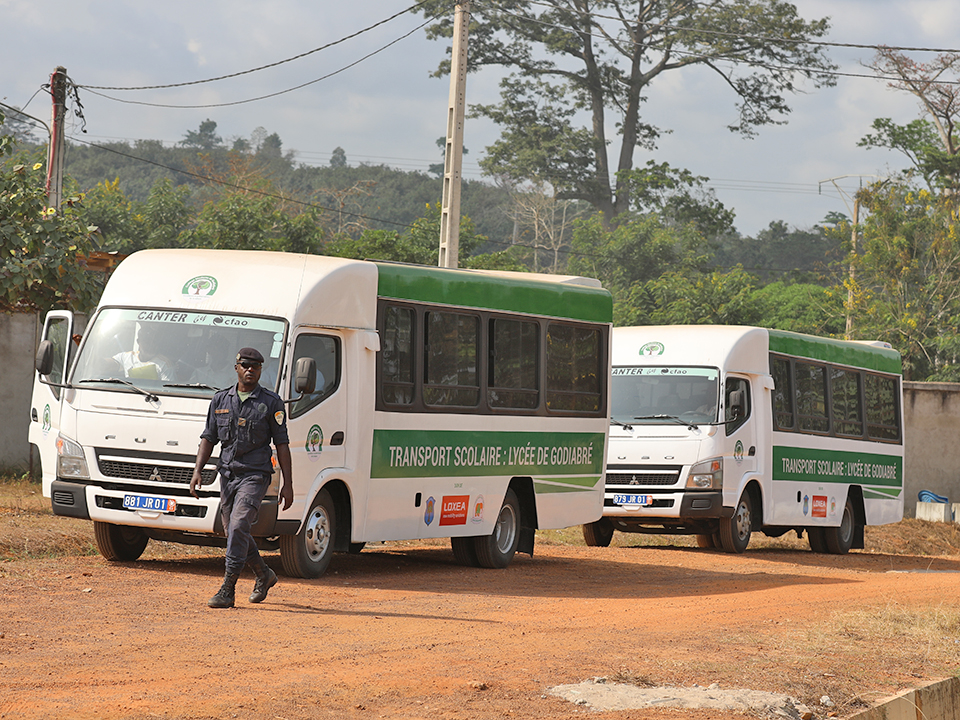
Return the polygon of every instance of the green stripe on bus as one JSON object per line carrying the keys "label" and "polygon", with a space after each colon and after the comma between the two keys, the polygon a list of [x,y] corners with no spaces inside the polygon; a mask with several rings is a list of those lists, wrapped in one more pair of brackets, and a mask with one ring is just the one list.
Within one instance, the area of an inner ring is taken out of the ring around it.
{"label": "green stripe on bus", "polygon": [[551,282],[541,280],[496,276],[446,269],[383,263],[377,263],[379,272],[378,293],[380,297],[481,309],[505,311],[590,322],[612,323],[612,298],[608,290],[583,285]]}
{"label": "green stripe on bus", "polygon": [[579,492],[583,492],[591,490],[599,480],[600,476],[585,478],[576,478],[585,482],[581,483],[576,483],[572,485],[560,485],[541,479],[534,479],[534,489],[535,493],[541,494]]}
{"label": "green stripe on bus", "polygon": [[818,337],[778,330],[769,330],[769,350],[773,352],[813,359],[831,363],[896,374],[901,374],[902,366],[900,354],[895,350],[845,341]]}
{"label": "green stripe on bus", "polygon": [[578,484],[602,473],[604,433],[463,431],[374,430],[371,470],[371,478],[505,476],[527,476],[538,475],[555,483]]}
{"label": "green stripe on bus", "polygon": [[873,487],[886,486],[900,489],[903,484],[903,457],[860,452],[773,446],[773,481],[802,481],[806,482],[854,484]]}
{"label": "green stripe on bus", "polygon": [[864,499],[894,499],[900,496],[902,490],[898,488],[877,488],[863,487],[862,489]]}

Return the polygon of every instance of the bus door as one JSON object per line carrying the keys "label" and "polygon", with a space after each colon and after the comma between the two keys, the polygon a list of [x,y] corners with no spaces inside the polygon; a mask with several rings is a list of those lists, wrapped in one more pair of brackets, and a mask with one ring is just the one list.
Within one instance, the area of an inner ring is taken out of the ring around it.
{"label": "bus door", "polygon": [[62,403],[66,389],[57,386],[65,382],[70,361],[74,355],[72,338],[74,321],[73,314],[68,311],[50,311],[45,319],[40,341],[49,340],[53,350],[53,366],[49,375],[43,376],[43,383],[38,372],[35,377],[30,412],[29,442],[37,446],[40,452],[41,468],[45,487],[56,478],[57,462],[56,441],[59,435]]}
{"label": "bus door", "polygon": [[[306,330],[295,336],[292,367],[296,368],[297,360],[304,357],[312,357],[316,363],[317,373],[315,392],[289,404],[288,430],[295,482],[295,506],[313,499],[303,496],[317,475],[326,468],[344,466],[346,445],[357,440],[346,435],[347,427],[346,389],[343,374],[343,337],[332,331]],[[288,397],[296,397],[291,376]]]}
{"label": "bus door", "polygon": [[[724,473],[725,487],[736,488],[740,485],[743,476],[757,472],[761,450],[758,435],[758,415],[749,377],[730,374],[726,378],[724,388],[724,417],[725,423],[723,431],[725,438],[722,442],[724,461]],[[738,501],[738,498],[726,498],[727,502],[734,504]]]}

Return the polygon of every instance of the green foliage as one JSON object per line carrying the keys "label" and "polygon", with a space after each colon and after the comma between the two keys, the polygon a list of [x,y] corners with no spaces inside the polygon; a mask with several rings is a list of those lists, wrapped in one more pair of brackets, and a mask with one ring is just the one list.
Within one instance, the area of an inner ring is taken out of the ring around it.
{"label": "green foliage", "polygon": [[[855,269],[855,278],[847,281],[845,289],[852,289],[853,303],[848,309],[853,319],[854,337],[889,341],[903,356],[905,377],[913,381],[951,376],[960,357],[960,232],[958,225],[957,202],[953,196],[934,196],[926,190],[916,190],[902,182],[877,183],[860,192],[861,207],[869,214],[860,224],[858,252],[850,257]],[[839,226],[837,231],[849,236],[849,227]]]}
{"label": "green foliage", "polygon": [[[716,247],[715,261],[718,266],[728,268],[740,265],[766,282],[779,278],[788,278],[795,282],[819,282],[830,286],[835,281],[830,279],[835,273],[837,263],[844,259],[844,241],[838,234],[820,226],[808,230],[792,229],[783,221],[773,221],[753,238],[730,234],[722,236]],[[832,221],[839,222],[845,220],[844,216],[835,216]]]}
{"label": "green foliage", "polygon": [[842,337],[845,329],[844,296],[840,291],[809,283],[788,283],[777,281],[753,290],[748,300],[756,317],[755,324],[765,327],[828,337]]}
{"label": "green foliage", "polygon": [[750,301],[755,288],[756,279],[739,267],[727,272],[693,273],[668,272],[648,284],[647,291],[654,297],[655,305],[650,314],[650,324],[710,324],[755,325],[760,324],[760,317],[755,304]]}
{"label": "green foliage", "polygon": [[[46,201],[44,164],[36,153],[33,158],[23,155],[0,161],[0,312],[15,312],[64,308],[86,311],[93,305],[101,289],[101,275],[87,270],[83,256],[93,249],[90,234],[96,228],[88,228],[82,221],[78,211],[81,199],[78,195],[66,198],[60,213],[48,207]],[[7,135],[0,138],[0,154],[9,154],[13,147]]]}

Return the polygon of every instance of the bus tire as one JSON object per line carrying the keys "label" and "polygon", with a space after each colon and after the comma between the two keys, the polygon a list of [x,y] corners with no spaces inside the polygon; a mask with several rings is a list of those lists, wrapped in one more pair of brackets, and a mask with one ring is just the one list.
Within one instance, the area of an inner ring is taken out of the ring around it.
{"label": "bus tire", "polygon": [[140,558],[150,539],[140,527],[116,525],[99,521],[94,521],[94,532],[95,542],[99,552],[107,561],[134,561]]}
{"label": "bus tire", "polygon": [[328,491],[325,489],[320,491],[314,500],[300,531],[295,535],[281,535],[280,540],[281,561],[285,572],[289,577],[306,578],[317,578],[323,575],[329,566],[334,550],[334,540],[336,529],[336,517],[334,503]]}
{"label": "bus tire", "polygon": [[365,546],[366,542],[351,542],[348,549],[348,554],[357,554],[361,553]]}
{"label": "bus tire", "polygon": [[752,502],[749,492],[745,491],[739,501],[732,517],[728,519],[721,518],[720,523],[719,535],[722,549],[727,553],[738,554],[743,553],[748,546],[752,530]]}
{"label": "bus tire", "polygon": [[697,547],[704,549],[711,549],[716,548],[714,534],[697,534],[696,537]]}
{"label": "bus tire", "polygon": [[844,508],[840,526],[823,528],[827,551],[832,554],[847,554],[852,547],[855,531],[856,517],[852,501],[848,496]]}
{"label": "bus tire", "polygon": [[475,537],[451,537],[451,545],[456,561],[460,564],[467,567],[480,567],[475,548]]}
{"label": "bus tire", "polygon": [[808,541],[812,552],[820,554],[824,554],[828,552],[825,536],[824,528],[820,527],[808,527],[806,530]]}
{"label": "bus tire", "polygon": [[519,502],[515,493],[512,489],[508,489],[496,521],[493,532],[486,536],[479,536],[474,538],[474,547],[478,562],[480,567],[498,569],[507,567],[515,554],[519,542],[520,520],[520,511]]}
{"label": "bus tire", "polygon": [[614,533],[614,528],[612,522],[609,518],[601,518],[597,521],[583,525],[582,530],[584,541],[587,546],[594,547],[607,547],[611,544]]}

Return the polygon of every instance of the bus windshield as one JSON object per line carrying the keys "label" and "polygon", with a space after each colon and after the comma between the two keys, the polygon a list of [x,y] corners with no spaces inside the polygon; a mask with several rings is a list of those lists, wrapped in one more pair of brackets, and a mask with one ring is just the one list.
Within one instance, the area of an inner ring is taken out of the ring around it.
{"label": "bus windshield", "polygon": [[612,372],[611,403],[611,422],[620,425],[647,424],[676,424],[678,420],[690,423],[711,423],[717,421],[719,392],[719,369],[703,367],[632,366],[628,367],[613,367]]}
{"label": "bus windshield", "polygon": [[87,331],[72,378],[72,385],[141,393],[150,396],[165,394],[210,395],[215,391],[238,382],[235,366],[237,351],[243,347],[255,347],[265,358],[260,384],[275,391],[277,386],[285,328],[284,320],[204,312],[117,308],[105,308],[99,312]]}

